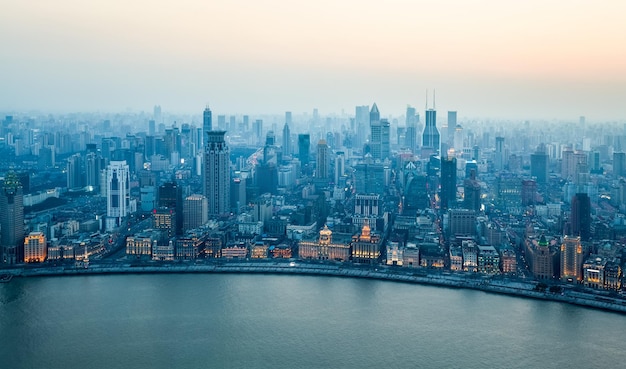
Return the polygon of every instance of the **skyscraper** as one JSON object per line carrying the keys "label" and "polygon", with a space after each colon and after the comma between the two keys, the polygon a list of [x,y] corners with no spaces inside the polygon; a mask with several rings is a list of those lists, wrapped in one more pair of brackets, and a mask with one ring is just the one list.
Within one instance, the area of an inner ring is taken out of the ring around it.
{"label": "skyscraper", "polygon": [[123,224],[123,218],[129,214],[130,188],[130,176],[129,167],[125,161],[111,161],[107,168],[106,175],[107,193],[107,210],[106,229],[111,230]]}
{"label": "skyscraper", "polygon": [[585,193],[577,193],[572,197],[570,218],[571,228],[571,236],[579,236],[582,241],[589,241],[591,236],[591,208],[589,196]]}
{"label": "skyscraper", "polygon": [[304,166],[309,164],[310,139],[310,135],[308,134],[299,134],[298,137],[298,156],[302,165]]}
{"label": "skyscraper", "polygon": [[207,105],[203,113],[203,132],[205,136],[207,132],[213,130],[212,123],[212,113],[208,105]]}
{"label": "skyscraper", "polygon": [[345,170],[345,153],[343,152],[337,152],[336,154],[334,164],[335,162],[334,171],[334,180],[335,184],[336,184],[340,183],[340,179],[344,176]]}
{"label": "skyscraper", "polygon": [[457,163],[455,157],[442,158],[441,165],[441,185],[440,208],[442,210],[446,210],[455,206],[454,205],[456,200],[456,169]]}
{"label": "skyscraper", "polygon": [[462,147],[455,147],[454,144],[454,139],[456,130],[457,122],[457,112],[455,111],[448,111],[448,127],[447,125],[448,144],[458,150],[462,149],[460,148]]}
{"label": "skyscraper", "polygon": [[24,224],[23,201],[23,195],[22,186],[15,172],[11,171],[5,177],[0,193],[0,254],[1,258],[0,261],[11,264],[22,261],[23,257]]}
{"label": "skyscraper", "polygon": [[626,153],[622,152],[614,152],[613,155],[613,173],[615,178],[626,175]]}
{"label": "skyscraper", "polygon": [[390,124],[387,119],[383,119],[380,121],[381,127],[381,160],[383,160],[390,157]]}
{"label": "skyscraper", "polygon": [[162,110],[160,105],[155,105],[153,109],[153,116],[154,120],[158,123],[162,123]]}
{"label": "skyscraper", "polygon": [[189,196],[185,199],[183,208],[184,216],[184,221],[183,228],[185,231],[197,228],[202,225],[208,222],[208,202],[206,197],[202,195],[198,194],[194,194]]}
{"label": "skyscraper", "polygon": [[67,160],[66,174],[67,178],[67,185],[68,189],[79,189],[85,186],[85,177],[83,161],[80,152],[69,157]]}
{"label": "skyscraper", "polygon": [[542,184],[547,183],[548,177],[548,156],[545,150],[545,145],[541,144],[537,148],[536,152],[532,154],[530,159],[531,169],[531,176],[535,177],[537,183]]}
{"label": "skyscraper", "polygon": [[406,115],[406,125],[405,142],[405,146],[414,153],[416,152],[417,144],[417,122],[416,109],[410,106],[407,106]]}
{"label": "skyscraper", "polygon": [[98,153],[93,151],[91,152],[87,152],[85,162],[85,172],[86,174],[85,179],[85,183],[89,191],[95,191],[99,190],[100,180],[99,176],[102,165],[102,160]]}
{"label": "skyscraper", "polygon": [[283,129],[282,146],[282,151],[284,156],[290,156],[291,154],[291,138],[290,129],[288,123],[286,122]]}
{"label": "skyscraper", "polygon": [[370,112],[370,145],[372,158],[382,160],[390,156],[390,124],[387,119],[380,119],[380,114],[377,105],[374,103]]}
{"label": "skyscraper", "polygon": [[433,108],[429,109],[426,109],[426,124],[424,128],[422,146],[432,149],[435,152],[439,152],[440,146],[440,135],[438,130],[436,126],[436,110]]}
{"label": "skyscraper", "polygon": [[165,183],[158,188],[158,201],[157,208],[165,208],[174,211],[176,216],[174,219],[173,229],[178,235],[182,234],[183,218],[183,209],[182,188],[177,184],[175,180],[171,180],[173,181]]}
{"label": "skyscraper", "polygon": [[474,210],[475,212],[479,212],[481,207],[481,188],[480,184],[476,179],[476,171],[472,170],[469,178],[464,179],[464,193],[463,208],[470,210]]}
{"label": "skyscraper", "polygon": [[204,194],[208,200],[208,213],[210,217],[214,217],[226,215],[230,212],[230,151],[224,139],[225,131],[211,131],[207,133],[207,144],[205,150],[205,172],[204,179],[205,183],[204,190]]}
{"label": "skyscraper", "polygon": [[356,138],[355,147],[362,149],[364,144],[367,140],[368,134],[370,131],[369,122],[370,124],[369,113],[369,106],[365,105],[363,106],[356,106],[355,117],[356,134]]}
{"label": "skyscraper", "polygon": [[328,153],[329,149],[326,141],[322,139],[318,142],[317,151],[317,164],[316,177],[320,179],[329,179],[329,157]]}
{"label": "skyscraper", "polygon": [[252,129],[254,134],[257,138],[257,142],[261,142],[261,140],[263,136],[263,120],[261,119],[257,119],[253,122]]}
{"label": "skyscraper", "polygon": [[505,162],[504,139],[504,137],[496,137],[496,144],[494,162],[494,168],[496,171],[500,171],[504,170]]}

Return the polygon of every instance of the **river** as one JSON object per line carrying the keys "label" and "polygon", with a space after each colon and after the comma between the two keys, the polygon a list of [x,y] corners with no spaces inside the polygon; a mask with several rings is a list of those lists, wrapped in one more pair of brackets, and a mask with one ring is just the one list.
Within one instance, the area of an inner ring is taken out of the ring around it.
{"label": "river", "polygon": [[359,279],[288,275],[230,274],[145,274],[31,278],[15,278],[12,282],[0,285],[0,368],[372,368],[557,368],[622,367],[626,360],[623,335],[626,330],[626,319],[623,315],[559,303],[492,294],[478,291]]}

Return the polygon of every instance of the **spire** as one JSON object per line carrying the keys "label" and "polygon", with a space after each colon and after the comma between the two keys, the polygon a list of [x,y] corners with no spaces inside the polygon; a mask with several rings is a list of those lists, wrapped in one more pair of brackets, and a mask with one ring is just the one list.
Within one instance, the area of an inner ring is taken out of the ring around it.
{"label": "spire", "polygon": [[372,107],[370,112],[373,113],[379,113],[378,107],[377,106],[375,102]]}
{"label": "spire", "polygon": [[425,110],[428,110],[428,91],[426,88],[426,97]]}
{"label": "spire", "polygon": [[436,95],[436,91],[434,88],[433,93],[433,110],[436,110],[436,101],[435,103]]}

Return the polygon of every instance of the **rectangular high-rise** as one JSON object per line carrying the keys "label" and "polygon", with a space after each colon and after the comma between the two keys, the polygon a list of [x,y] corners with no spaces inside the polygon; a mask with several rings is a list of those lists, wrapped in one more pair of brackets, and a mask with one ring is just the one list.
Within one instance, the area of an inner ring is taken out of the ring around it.
{"label": "rectangular high-rise", "polygon": [[370,122],[369,117],[369,106],[365,105],[363,106],[356,106],[355,113],[356,138],[355,147],[360,150],[364,147],[363,146],[367,140],[368,134],[370,132],[369,125]]}
{"label": "rectangular high-rise", "polygon": [[417,119],[416,110],[414,107],[408,106],[406,112],[406,126],[405,141],[405,145],[412,153],[416,153],[417,143]]}
{"label": "rectangular high-rise", "polygon": [[203,132],[205,136],[207,131],[208,132],[212,130],[212,113],[208,105],[207,105],[203,113]]}
{"label": "rectangular high-rise", "polygon": [[125,216],[129,215],[130,192],[130,174],[129,167],[125,161],[111,161],[106,170],[106,178],[107,212],[106,229],[111,230],[121,225]]}
{"label": "rectangular high-rise", "polygon": [[582,280],[582,267],[584,255],[580,237],[575,237],[565,236],[561,245],[560,252],[560,277],[562,281],[578,281]]}
{"label": "rectangular high-rise", "polygon": [[457,161],[455,157],[446,157],[441,160],[441,185],[440,208],[442,211],[454,207],[456,200],[456,179]]}
{"label": "rectangular high-rise", "polygon": [[330,159],[328,154],[329,150],[328,146],[325,140],[321,139],[318,143],[317,149],[316,170],[316,177],[320,179],[329,179]]}
{"label": "rectangular high-rise", "polygon": [[535,153],[531,154],[530,160],[531,168],[531,176],[535,177],[537,183],[542,184],[547,183],[549,176],[548,172],[549,168],[549,158],[545,151],[545,145],[542,146],[540,145]]}
{"label": "rectangular high-rise", "polygon": [[22,261],[23,257],[24,223],[23,196],[22,186],[15,172],[11,171],[6,176],[0,190],[0,262],[12,264]]}
{"label": "rectangular high-rise", "polygon": [[217,217],[226,215],[230,213],[230,151],[225,141],[225,131],[211,131],[207,133],[207,144],[205,149],[204,194],[207,198],[208,202],[208,213],[209,217]]}
{"label": "rectangular high-rise", "polygon": [[460,147],[455,147],[454,144],[454,139],[457,123],[457,112],[455,111],[448,111],[448,123],[447,130],[448,140],[448,144],[458,150],[463,149]]}
{"label": "rectangular high-rise", "polygon": [[305,166],[309,164],[310,141],[310,135],[308,134],[299,134],[298,137],[298,157],[302,165]]}
{"label": "rectangular high-rise", "polygon": [[433,150],[433,152],[439,152],[440,148],[440,135],[438,130],[436,126],[436,110],[432,109],[427,109],[425,113],[426,118],[426,122],[423,134],[422,141],[422,146],[429,148]]}

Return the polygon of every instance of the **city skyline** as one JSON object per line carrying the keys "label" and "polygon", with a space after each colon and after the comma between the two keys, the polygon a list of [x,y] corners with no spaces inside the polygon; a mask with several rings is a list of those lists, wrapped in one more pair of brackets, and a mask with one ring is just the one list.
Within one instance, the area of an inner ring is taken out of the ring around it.
{"label": "city skyline", "polygon": [[485,1],[466,3],[457,1],[431,2],[390,1],[383,4],[364,2],[319,3],[274,1],[206,4],[192,0],[155,6],[145,1],[84,4],[70,0],[49,3],[33,1],[10,4],[0,17],[0,39],[11,57],[4,58],[0,110],[91,111],[148,110],[160,103],[166,111],[191,113],[207,103],[229,113],[269,114],[286,111],[303,112],[318,108],[321,114],[351,112],[355,106],[375,102],[388,114],[401,115],[409,104],[420,109],[426,104],[425,91],[436,89],[439,96],[437,111],[456,110],[463,116],[520,119],[571,119],[584,115],[590,120],[615,120],[625,118],[620,104],[626,97],[626,53],[619,46],[626,36],[626,27],[620,27],[620,16],[626,9],[626,4],[611,0],[599,6],[590,3],[557,1],[546,4],[536,1],[514,4]]}

